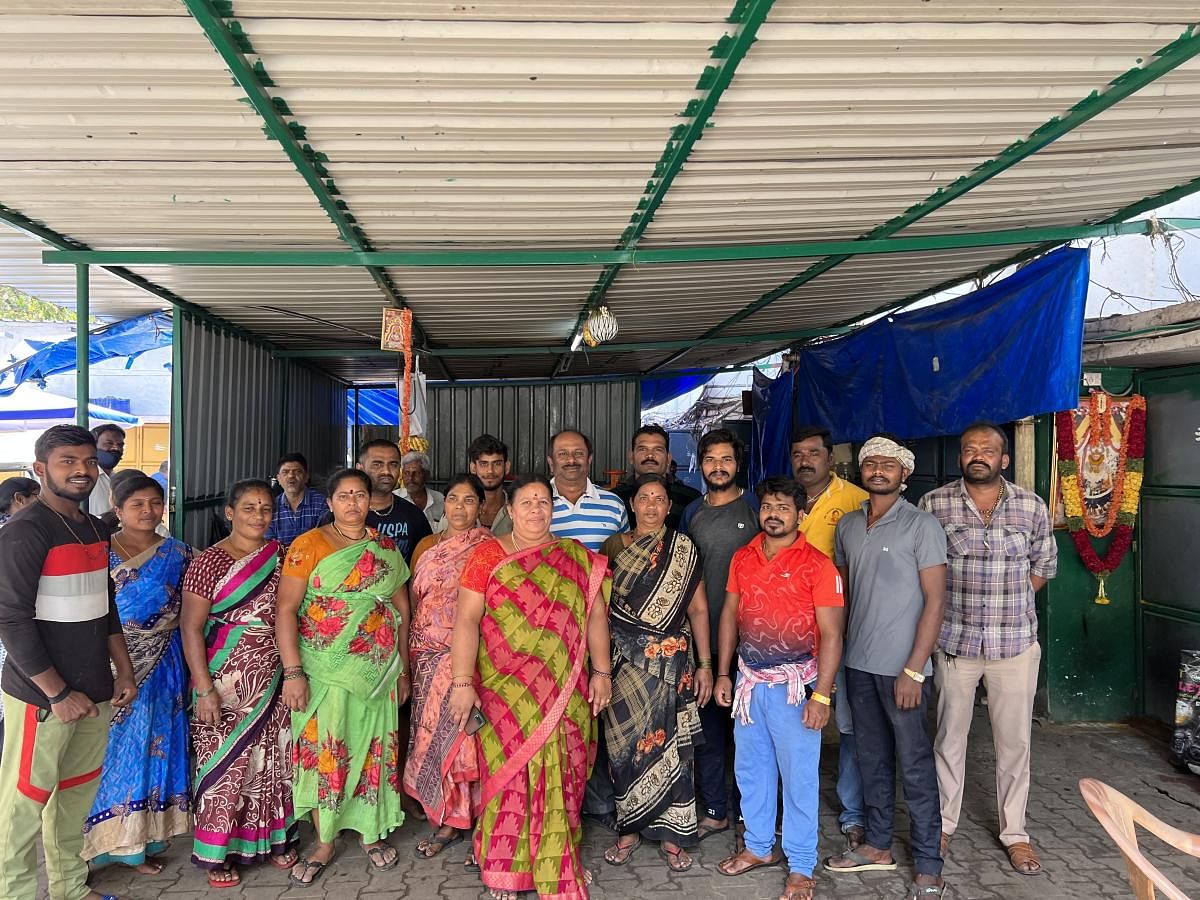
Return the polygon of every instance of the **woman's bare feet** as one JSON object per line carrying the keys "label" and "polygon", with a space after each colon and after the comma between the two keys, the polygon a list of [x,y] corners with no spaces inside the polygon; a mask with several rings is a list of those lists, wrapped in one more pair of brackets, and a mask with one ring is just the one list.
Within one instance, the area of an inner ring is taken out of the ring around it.
{"label": "woman's bare feet", "polygon": [[152,858],[147,858],[140,864],[134,867],[137,873],[147,875],[158,875],[164,870],[164,863]]}

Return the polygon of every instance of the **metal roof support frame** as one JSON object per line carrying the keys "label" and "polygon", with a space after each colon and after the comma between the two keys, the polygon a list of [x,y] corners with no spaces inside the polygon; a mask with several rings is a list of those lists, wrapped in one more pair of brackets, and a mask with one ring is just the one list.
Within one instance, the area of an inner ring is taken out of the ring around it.
{"label": "metal roof support frame", "polygon": [[[340,192],[323,164],[328,158],[306,143],[302,144],[304,129],[299,123],[285,121],[284,115],[292,116],[284,100],[267,94],[266,86],[273,83],[260,60],[252,66],[245,55],[256,51],[233,16],[232,2],[224,0],[219,5],[209,0],[183,0],[184,5],[226,65],[235,83],[246,95],[251,105],[263,121],[265,134],[279,144],[337,230],[342,240],[355,251],[371,251],[372,246],[345,202],[337,197]],[[382,267],[367,266],[367,270],[390,303],[400,308],[408,304]],[[414,330],[424,343],[424,333],[414,318]]]}
{"label": "metal roof support frame", "polygon": [[[88,263],[97,265],[105,271],[157,297],[176,309],[182,310],[209,323],[214,327],[264,346],[269,346],[262,338],[214,314],[202,307],[187,301],[170,291],[121,266]],[[67,237],[29,218],[20,212],[0,204],[0,220],[9,224],[31,236],[55,247],[60,251],[89,253],[94,252],[89,245]]]}
{"label": "metal roof support frame", "polygon": [[[617,244],[617,250],[633,248],[643,235],[696,143],[702,136],[720,99],[755,40],[758,30],[768,16],[774,0],[736,0],[726,21],[737,26],[733,34],[725,34],[711,50],[712,64],[706,65],[695,87],[704,93],[702,98],[690,100],[680,115],[691,120],[674,128],[646,186],[645,192]],[[568,338],[569,343],[582,326],[590,312],[602,304],[605,295],[621,268],[621,264],[613,264],[604,269],[590,293]],[[560,357],[552,377],[556,377],[562,373],[570,357],[569,353]]]}
{"label": "metal roof support frame", "polygon": [[[1200,54],[1200,23],[1191,25],[1174,41],[1159,49],[1151,60],[1128,70],[1075,104],[1062,115],[1050,119],[1025,138],[1015,141],[993,158],[982,163],[969,172],[863,236],[864,241],[888,237],[939,209],[1003,172],[1112,107],[1117,103]],[[710,337],[745,319],[854,256],[850,253],[824,259],[763,295],[706,332],[701,337]],[[668,357],[649,370],[654,371],[670,364],[685,354],[681,352]]]}
{"label": "metal roof support frame", "polygon": [[90,368],[90,334],[88,324],[90,316],[90,302],[89,265],[79,264],[76,269],[76,424],[86,429],[89,425],[89,416],[90,386],[89,382]]}
{"label": "metal roof support frame", "polygon": [[[848,326],[858,321],[886,313],[899,311],[911,304],[969,281],[982,279],[1008,267],[1028,262],[1061,245],[1062,241],[1051,241],[1022,251],[1014,256],[984,266],[972,273],[956,277],[910,295],[898,301],[890,302],[854,319],[841,322],[839,326]],[[1095,227],[1108,227],[1135,224],[1127,220],[1200,192],[1200,176],[1189,181],[1145,198],[1118,210]],[[1200,220],[1168,218],[1157,221],[1162,225],[1187,230],[1200,227]],[[1139,233],[1150,234],[1152,224],[1148,219],[1132,232],[1121,230],[1120,234]]]}
{"label": "metal roof support frame", "polygon": [[[837,254],[870,255],[1050,242],[1150,233],[1152,226],[1148,220],[1129,222],[1108,222],[1091,225],[1038,227],[872,239],[665,248],[641,250],[457,251],[249,251],[227,250],[205,251],[44,251],[43,263],[153,265],[192,267],[361,267],[369,264],[392,267],[536,267],[588,265],[604,262],[644,265],[694,262],[822,257]],[[1200,228],[1200,219],[1169,218],[1158,221],[1161,226],[1183,230]],[[290,314],[347,331],[355,330],[327,320],[298,313]],[[265,306],[282,314],[289,311]]]}

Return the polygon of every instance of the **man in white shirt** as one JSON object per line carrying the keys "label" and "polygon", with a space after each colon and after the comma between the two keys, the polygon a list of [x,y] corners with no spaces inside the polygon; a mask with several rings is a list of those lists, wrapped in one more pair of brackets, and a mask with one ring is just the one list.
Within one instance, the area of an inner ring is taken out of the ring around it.
{"label": "man in white shirt", "polygon": [[431,469],[431,462],[427,454],[419,451],[411,451],[403,455],[401,471],[404,486],[394,492],[398,496],[408,500],[422,510],[432,527],[438,524],[444,513],[444,494],[425,486]]}

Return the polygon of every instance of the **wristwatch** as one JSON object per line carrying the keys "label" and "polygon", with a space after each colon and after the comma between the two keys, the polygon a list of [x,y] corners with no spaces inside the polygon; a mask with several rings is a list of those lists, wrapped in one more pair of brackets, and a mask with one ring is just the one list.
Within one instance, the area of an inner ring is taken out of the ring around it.
{"label": "wristwatch", "polygon": [[905,667],[903,673],[919,684],[923,683],[927,678],[924,674]]}

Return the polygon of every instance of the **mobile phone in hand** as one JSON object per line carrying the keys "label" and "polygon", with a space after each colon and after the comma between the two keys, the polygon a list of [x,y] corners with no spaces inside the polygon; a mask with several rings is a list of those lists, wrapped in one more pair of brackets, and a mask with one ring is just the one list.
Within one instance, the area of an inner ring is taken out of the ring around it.
{"label": "mobile phone in hand", "polygon": [[465,734],[470,735],[476,734],[487,722],[486,718],[478,706],[472,708],[468,720],[464,729]]}

